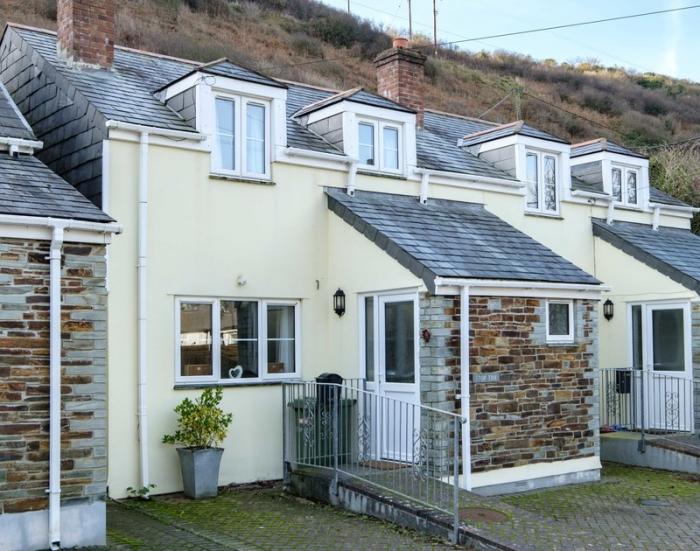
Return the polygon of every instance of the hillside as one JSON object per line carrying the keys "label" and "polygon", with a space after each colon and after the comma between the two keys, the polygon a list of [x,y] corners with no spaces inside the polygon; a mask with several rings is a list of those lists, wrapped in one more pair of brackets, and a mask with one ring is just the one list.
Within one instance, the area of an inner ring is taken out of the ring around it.
{"label": "hillside", "polygon": [[[483,116],[490,121],[507,122],[520,117],[538,127],[574,141],[603,136],[653,155],[657,184],[684,199],[700,205],[700,195],[695,190],[700,184],[700,162],[694,146],[669,150],[658,146],[700,135],[700,84],[651,73],[635,73],[590,62],[556,64],[553,60],[538,61],[514,53],[469,53],[445,49],[430,57],[426,66],[428,78],[426,105],[431,108],[471,116],[479,116],[507,95],[506,99]],[[372,89],[376,86],[372,57],[390,45],[390,35],[373,25],[310,0],[120,0],[118,18],[118,44],[206,62],[224,56],[275,77],[340,89],[361,86]],[[3,0],[0,4],[0,24],[10,21],[55,29],[55,0]],[[418,38],[415,43],[427,45],[427,38]]]}

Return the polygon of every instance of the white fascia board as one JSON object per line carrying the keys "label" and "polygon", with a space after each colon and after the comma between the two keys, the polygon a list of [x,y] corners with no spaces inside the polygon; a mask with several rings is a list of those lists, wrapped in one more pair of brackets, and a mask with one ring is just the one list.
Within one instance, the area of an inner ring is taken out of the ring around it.
{"label": "white fascia board", "polygon": [[0,137],[0,150],[28,154],[33,155],[36,150],[41,150],[43,147],[43,142],[35,140],[27,140],[18,138]]}
{"label": "white fascia board", "polygon": [[595,162],[599,162],[603,161],[606,157],[607,152],[598,152],[581,156],[571,157],[570,163],[573,166]]}
{"label": "white fascia board", "polygon": [[196,72],[176,82],[164,89],[158,94],[162,101],[166,101],[174,96],[187,90],[198,84],[203,75],[201,72]]}
{"label": "white fascia board", "polygon": [[[194,140],[164,136],[156,134],[149,134],[149,144],[171,148],[207,152],[211,152],[211,147],[209,142],[198,138]],[[134,130],[127,130],[112,128],[109,132],[109,140],[127,142],[138,144],[140,140],[140,136],[141,132]]]}
{"label": "white fascia board", "polygon": [[661,203],[650,202],[649,204],[651,208],[659,208],[663,211],[668,211],[676,213],[685,213],[692,217],[692,214],[700,212],[700,208],[688,206],[672,205],[665,204]]}
{"label": "white fascia board", "polygon": [[67,219],[0,214],[0,236],[12,238],[22,238],[44,240],[52,240],[52,227],[61,226],[64,230],[64,241],[73,242],[107,244],[111,242],[111,236],[122,232],[122,227],[115,223],[104,223]]}
{"label": "white fascia board", "polygon": [[477,155],[481,153],[509,146],[520,145],[543,152],[566,154],[570,153],[571,146],[568,144],[516,134],[482,143],[471,146],[461,146],[466,148],[471,152]]}
{"label": "white fascia board", "polygon": [[486,296],[506,296],[578,299],[583,298],[599,300],[602,293],[610,290],[609,286],[590,284],[577,284],[506,280],[493,280],[454,278],[446,278],[436,277],[435,282],[435,295],[454,295],[459,294],[461,287],[468,286],[471,295]]}
{"label": "white fascia board", "polygon": [[249,97],[257,97],[261,99],[271,100],[276,99],[286,101],[287,97],[287,89],[246,81],[221,76],[202,73],[202,84],[206,86],[210,86],[214,92],[219,92],[243,95]]}
{"label": "white fascia board", "polygon": [[378,120],[383,122],[400,123],[407,125],[416,123],[416,115],[412,113],[374,106],[369,105],[345,99],[327,106],[321,108],[305,115],[310,123],[316,122],[340,113],[353,113],[360,117],[365,117]]}
{"label": "white fascia board", "polygon": [[435,178],[430,180],[434,183],[443,183],[447,185],[453,185],[454,181],[466,182],[473,183],[488,184],[492,186],[501,186],[518,190],[524,187],[524,183],[518,180],[513,180],[462,173],[435,170],[418,167],[414,169],[414,173],[420,175],[427,174]]}

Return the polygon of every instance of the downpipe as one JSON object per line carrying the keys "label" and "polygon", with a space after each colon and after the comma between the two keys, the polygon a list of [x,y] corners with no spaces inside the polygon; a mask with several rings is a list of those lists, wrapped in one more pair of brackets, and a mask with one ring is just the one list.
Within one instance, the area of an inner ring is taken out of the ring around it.
{"label": "downpipe", "polygon": [[61,533],[61,513],[60,508],[61,478],[61,259],[65,224],[57,222],[53,225],[49,257],[50,284],[49,290],[50,356],[49,375],[50,373],[49,406],[49,541],[51,551],[60,549]]}

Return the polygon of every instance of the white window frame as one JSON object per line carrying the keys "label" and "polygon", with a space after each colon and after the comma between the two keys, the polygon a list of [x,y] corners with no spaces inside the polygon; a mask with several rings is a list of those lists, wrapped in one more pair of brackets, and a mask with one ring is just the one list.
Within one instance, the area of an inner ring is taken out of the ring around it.
{"label": "white window frame", "polygon": [[[355,126],[357,150],[359,155],[359,128],[361,124],[365,124],[372,125],[374,134],[374,145],[375,151],[374,158],[376,162],[372,165],[358,163],[358,167],[364,170],[383,173],[400,175],[404,173],[404,139],[403,124],[362,117],[357,117]],[[386,162],[384,150],[384,141],[383,134],[385,128],[389,128],[396,129],[398,133],[398,169],[390,168],[386,166]]]}
{"label": "white window frame", "polygon": [[[641,182],[640,184],[641,170],[637,167],[632,167],[617,163],[612,163],[610,170],[610,194],[613,199],[615,205],[621,205],[633,208],[641,208],[641,201],[640,192]],[[627,181],[629,173],[636,173],[637,193],[637,203],[632,203],[628,201],[628,194]],[[621,192],[622,200],[618,201],[613,194],[613,170],[620,170],[621,174]]]}
{"label": "white window frame", "polygon": [[[179,385],[210,383],[226,386],[232,386],[300,378],[302,370],[301,361],[301,301],[297,300],[277,299],[265,299],[246,297],[227,297],[207,298],[183,296],[175,298],[175,336],[174,340],[175,356],[175,383]],[[221,327],[220,306],[222,302],[235,301],[256,302],[258,310],[258,377],[235,379],[221,377]],[[181,307],[182,303],[210,304],[212,309],[212,376],[183,376],[180,371],[181,357],[180,341],[181,321]],[[267,343],[268,339],[267,328],[267,311],[269,306],[277,305],[294,306],[294,318],[295,372],[267,374]]]}
{"label": "white window frame", "polygon": [[[545,315],[546,333],[546,341],[549,343],[573,343],[575,339],[574,314],[574,300],[560,300],[550,299],[546,301]],[[569,333],[565,335],[554,335],[550,334],[549,313],[550,304],[566,304],[569,308],[568,312],[569,322]]]}
{"label": "white window frame", "polygon": [[[559,215],[560,211],[561,193],[561,166],[559,154],[555,152],[526,148],[525,153],[525,159],[524,180],[527,187],[527,159],[528,155],[535,155],[537,159],[538,182],[537,180],[538,207],[532,207],[528,205],[527,188],[525,190],[525,206],[526,212],[555,216]],[[556,198],[554,210],[546,209],[544,195],[545,191],[544,170],[544,157],[549,157],[553,159],[555,164],[555,188]]]}
{"label": "white window frame", "polygon": [[[262,180],[269,180],[271,176],[271,126],[270,119],[272,106],[270,101],[266,99],[216,91],[213,95],[212,107],[213,117],[213,137],[211,161],[211,174]],[[246,122],[247,118],[247,108],[248,104],[261,105],[265,108],[264,131],[264,137],[265,141],[264,148],[265,161],[264,166],[264,173],[250,172],[247,168],[246,148],[247,144]],[[220,157],[218,150],[216,107],[216,99],[226,100],[234,102],[234,114],[235,118],[234,135],[234,163],[236,168],[232,170],[220,167]]]}

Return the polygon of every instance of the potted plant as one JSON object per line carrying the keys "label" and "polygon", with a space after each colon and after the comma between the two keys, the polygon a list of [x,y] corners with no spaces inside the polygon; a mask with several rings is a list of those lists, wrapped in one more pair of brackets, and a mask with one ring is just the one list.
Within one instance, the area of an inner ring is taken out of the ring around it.
{"label": "potted plant", "polygon": [[224,412],[219,406],[222,399],[222,388],[208,388],[196,400],[184,399],[174,410],[178,415],[177,429],[174,434],[163,436],[163,444],[182,444],[177,450],[179,456],[185,496],[195,499],[217,496],[219,469],[223,448],[217,447],[226,436],[228,428],[232,421],[232,414]]}

